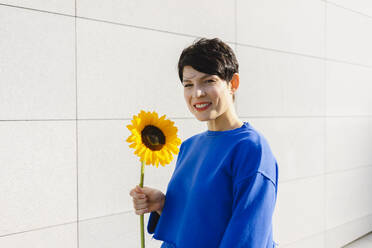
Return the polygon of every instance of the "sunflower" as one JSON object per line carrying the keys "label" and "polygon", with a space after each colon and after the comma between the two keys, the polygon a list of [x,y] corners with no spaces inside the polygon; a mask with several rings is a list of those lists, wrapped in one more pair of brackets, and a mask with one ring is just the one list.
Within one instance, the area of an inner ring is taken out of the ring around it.
{"label": "sunflower", "polygon": [[134,153],[139,157],[141,162],[145,162],[147,165],[152,164],[158,167],[159,163],[163,166],[170,163],[173,159],[172,153],[176,155],[179,151],[178,147],[181,143],[181,141],[177,136],[177,127],[174,126],[174,121],[166,120],[164,115],[159,118],[157,113],[153,111],[152,113],[141,110],[138,116],[133,116],[132,125],[127,125],[127,128],[131,131],[131,135],[125,140],[130,143],[133,143],[128,146],[135,149]]}

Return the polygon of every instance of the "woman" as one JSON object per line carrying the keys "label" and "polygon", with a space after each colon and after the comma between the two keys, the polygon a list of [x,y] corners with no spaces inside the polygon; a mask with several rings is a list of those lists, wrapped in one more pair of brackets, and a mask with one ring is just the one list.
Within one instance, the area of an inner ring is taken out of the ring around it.
{"label": "woman", "polygon": [[161,247],[192,248],[236,248],[240,247],[259,248],[273,248],[277,244],[273,241],[272,218],[277,198],[278,166],[265,137],[248,122],[242,122],[237,115],[234,107],[235,93],[239,86],[238,62],[232,49],[218,38],[212,39],[202,38],[183,50],[178,63],[179,78],[184,88],[184,98],[191,113],[200,121],[206,121],[208,130],[191,137],[182,142],[174,171],[165,195],[161,191],[148,187],[141,188],[137,186],[130,191],[133,201],[136,214],[151,213],[147,228],[148,232],[156,239],[164,241]]}

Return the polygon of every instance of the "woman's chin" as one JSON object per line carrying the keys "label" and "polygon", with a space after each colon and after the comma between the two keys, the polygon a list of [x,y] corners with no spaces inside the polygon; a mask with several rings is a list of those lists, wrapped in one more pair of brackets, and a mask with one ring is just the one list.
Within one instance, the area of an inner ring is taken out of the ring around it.
{"label": "woman's chin", "polygon": [[194,114],[195,118],[198,119],[198,120],[203,122],[204,121],[209,121],[211,118],[208,116],[203,116],[199,115],[195,114],[197,115]]}

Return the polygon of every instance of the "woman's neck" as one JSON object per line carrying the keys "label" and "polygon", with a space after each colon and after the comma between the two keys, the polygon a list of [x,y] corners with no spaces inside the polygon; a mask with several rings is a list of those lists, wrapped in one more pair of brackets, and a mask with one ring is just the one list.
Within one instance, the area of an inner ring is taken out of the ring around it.
{"label": "woman's neck", "polygon": [[236,111],[226,111],[226,112],[215,119],[213,120],[209,120],[207,124],[208,128],[208,130],[213,131],[222,131],[235,129],[240,127],[244,124],[243,123],[238,117],[235,112]]}

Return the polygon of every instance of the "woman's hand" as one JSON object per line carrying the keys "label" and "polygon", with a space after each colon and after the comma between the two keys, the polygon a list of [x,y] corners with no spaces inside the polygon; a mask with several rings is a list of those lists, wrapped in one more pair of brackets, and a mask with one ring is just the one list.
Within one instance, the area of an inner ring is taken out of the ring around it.
{"label": "woman's hand", "polygon": [[160,216],[165,202],[165,195],[159,190],[145,186],[142,188],[137,185],[136,186],[136,187],[131,190],[129,195],[132,196],[133,200],[133,204],[135,211],[136,215],[141,215],[145,213],[149,213],[155,211],[157,211]]}

